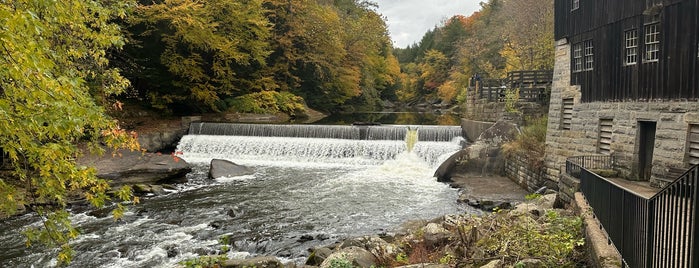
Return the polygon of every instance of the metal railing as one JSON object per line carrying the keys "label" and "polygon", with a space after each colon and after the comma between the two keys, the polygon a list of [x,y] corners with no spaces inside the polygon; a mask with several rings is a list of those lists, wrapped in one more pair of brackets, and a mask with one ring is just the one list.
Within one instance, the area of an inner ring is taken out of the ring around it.
{"label": "metal railing", "polygon": [[652,216],[649,220],[650,228],[649,239],[651,243],[648,249],[649,254],[647,267],[699,267],[699,214],[699,189],[696,185],[699,181],[699,165],[696,165],[672,183],[664,188],[649,200],[649,207]]}
{"label": "metal railing", "polygon": [[589,169],[615,169],[615,160],[614,156],[610,155],[588,155],[586,156],[580,156],[568,158],[566,161],[566,173],[575,177],[579,179],[579,175],[583,167]]}
{"label": "metal railing", "polygon": [[590,171],[589,170],[614,168],[614,158],[610,156],[581,156],[569,158],[566,162],[566,173],[581,180],[580,189],[611,241],[619,251],[625,264],[630,267],[699,267],[699,208],[698,199],[699,165],[693,167],[680,177],[651,198],[646,198]]}

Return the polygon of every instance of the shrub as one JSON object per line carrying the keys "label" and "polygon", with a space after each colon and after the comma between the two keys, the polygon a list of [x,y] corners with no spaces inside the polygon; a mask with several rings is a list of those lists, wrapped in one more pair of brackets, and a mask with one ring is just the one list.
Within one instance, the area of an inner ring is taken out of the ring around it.
{"label": "shrub", "polygon": [[226,103],[230,110],[239,112],[260,114],[267,113],[276,113],[281,112],[292,115],[305,111],[304,102],[303,98],[288,92],[263,91],[261,92],[252,93],[226,100]]}
{"label": "shrub", "polygon": [[522,156],[526,158],[531,168],[536,169],[543,167],[543,162],[545,151],[545,145],[547,126],[547,117],[542,117],[527,121],[530,123],[527,126],[523,127],[521,133],[512,141],[502,145],[502,149],[506,156],[511,157],[518,156]]}

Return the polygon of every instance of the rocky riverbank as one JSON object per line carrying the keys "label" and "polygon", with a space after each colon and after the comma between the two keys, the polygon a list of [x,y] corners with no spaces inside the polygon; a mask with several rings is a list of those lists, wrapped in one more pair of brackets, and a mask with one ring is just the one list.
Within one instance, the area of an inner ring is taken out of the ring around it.
{"label": "rocky riverbank", "polygon": [[[581,219],[568,211],[554,208],[555,194],[538,197],[520,204],[509,210],[500,210],[480,215],[447,215],[431,220],[412,221],[405,224],[395,233],[352,238],[329,245],[308,250],[310,255],[301,267],[497,267],[575,267],[584,266],[585,260],[582,247],[584,243]],[[205,257],[185,262],[183,266],[207,265],[225,267],[293,267],[297,264],[285,264],[273,257],[259,257],[241,260],[227,260],[226,255]]]}

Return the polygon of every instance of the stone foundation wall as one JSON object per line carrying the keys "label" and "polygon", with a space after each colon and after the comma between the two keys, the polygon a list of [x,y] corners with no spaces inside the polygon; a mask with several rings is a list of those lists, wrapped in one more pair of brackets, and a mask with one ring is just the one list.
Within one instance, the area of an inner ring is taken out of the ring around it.
{"label": "stone foundation wall", "polygon": [[518,184],[530,192],[534,192],[544,186],[551,189],[557,188],[556,184],[549,183],[545,177],[542,169],[537,169],[531,168],[525,157],[515,156],[510,157],[505,157],[505,176]]}
{"label": "stone foundation wall", "polygon": [[[547,179],[558,181],[565,167],[566,157],[599,154],[599,119],[612,119],[611,154],[617,158],[616,165],[622,176],[628,179],[638,180],[639,121],[656,122],[656,133],[653,152],[651,176],[650,180],[652,185],[661,186],[674,179],[676,169],[689,168],[686,157],[688,129],[689,124],[699,124],[699,101],[656,101],[634,102],[600,102],[580,103],[581,95],[579,86],[570,85],[570,45],[564,40],[558,40],[556,46],[556,59],[553,86],[551,94],[546,142],[545,175]],[[570,129],[563,129],[563,99],[573,99],[572,116]]]}

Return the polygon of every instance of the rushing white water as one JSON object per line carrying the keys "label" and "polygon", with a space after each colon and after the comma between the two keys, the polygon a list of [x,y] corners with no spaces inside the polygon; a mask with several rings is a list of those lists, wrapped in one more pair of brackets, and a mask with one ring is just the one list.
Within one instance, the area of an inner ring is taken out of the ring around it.
{"label": "rushing white water", "polygon": [[[218,136],[206,135],[188,135],[182,138],[177,149],[183,159],[190,163],[197,163],[208,162],[214,158],[228,159],[237,161],[241,164],[280,165],[280,162],[295,165],[306,163],[316,166],[341,165],[377,165],[389,160],[395,159],[397,155],[407,151],[407,143],[402,140],[359,140],[337,139],[320,139],[285,137]],[[430,165],[434,165],[440,156],[460,150],[463,139],[457,138],[450,142],[417,142],[412,150],[421,158]]]}
{"label": "rushing white water", "polygon": [[[255,255],[273,255],[289,261],[302,262],[310,247],[331,243],[347,237],[389,232],[405,221],[416,219],[426,219],[465,210],[456,203],[457,191],[431,177],[437,165],[452,153],[461,148],[462,138],[444,142],[430,141],[417,141],[412,151],[407,153],[405,140],[369,140],[318,138],[195,135],[187,135],[181,141],[177,149],[185,160],[194,166],[194,171],[188,175],[189,182],[179,186],[179,191],[168,195],[142,199],[121,221],[115,223],[110,217],[97,217],[82,213],[73,215],[73,221],[83,235],[72,244],[77,254],[71,266],[76,267],[171,267],[188,258],[217,253],[221,246],[220,237],[230,236],[231,257]],[[0,267],[42,267],[55,265],[55,251],[37,248],[27,251],[17,230],[37,220],[27,216],[0,224]],[[212,158],[221,158],[252,167],[256,172],[252,175],[230,178],[207,179],[208,163]],[[300,240],[302,236],[314,238],[310,241]]]}

